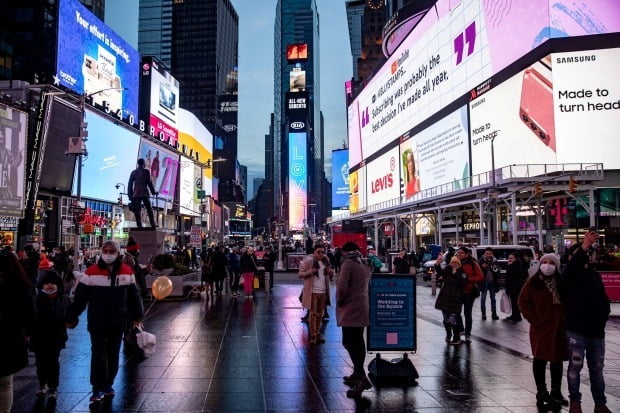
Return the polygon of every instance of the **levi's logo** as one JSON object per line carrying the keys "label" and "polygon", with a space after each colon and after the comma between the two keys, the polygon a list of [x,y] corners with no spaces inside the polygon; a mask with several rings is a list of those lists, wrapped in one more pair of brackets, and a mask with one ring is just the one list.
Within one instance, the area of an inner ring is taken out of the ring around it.
{"label": "levi's logo", "polygon": [[392,173],[388,173],[388,174],[382,177],[375,180],[371,183],[371,190],[373,194],[392,187],[394,182]]}

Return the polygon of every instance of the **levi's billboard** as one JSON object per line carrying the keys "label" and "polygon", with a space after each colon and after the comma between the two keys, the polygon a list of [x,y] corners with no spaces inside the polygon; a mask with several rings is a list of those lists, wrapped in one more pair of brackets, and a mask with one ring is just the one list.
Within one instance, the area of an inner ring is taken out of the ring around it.
{"label": "levi's billboard", "polygon": [[395,147],[375,160],[369,163],[366,168],[366,188],[368,205],[372,205],[400,197],[400,173],[399,148]]}
{"label": "levi's billboard", "polygon": [[438,0],[434,12],[428,13],[388,60],[349,107],[349,136],[350,164],[354,167],[415,126],[532,50],[551,38],[600,34],[620,31],[620,3],[607,0],[593,0],[586,2],[575,2],[571,0],[523,0],[505,5],[482,0],[463,0],[455,6],[453,0]]}

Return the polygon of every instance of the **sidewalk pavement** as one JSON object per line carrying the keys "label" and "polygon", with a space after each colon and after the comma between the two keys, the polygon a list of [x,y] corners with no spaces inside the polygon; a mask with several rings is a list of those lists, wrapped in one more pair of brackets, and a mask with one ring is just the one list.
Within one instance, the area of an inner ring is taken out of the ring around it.
{"label": "sidewalk pavement", "polygon": [[[533,381],[527,321],[515,325],[503,321],[481,320],[478,299],[474,308],[473,343],[454,346],[445,344],[441,313],[434,309],[434,299],[427,284],[419,280],[417,291],[417,352],[410,356],[420,375],[417,386],[406,388],[374,388],[364,393],[360,400],[347,399],[342,377],[351,372],[351,362],[341,343],[341,330],[337,327],[333,307],[328,308],[332,319],[324,324],[325,344],[310,345],[306,325],[300,322],[302,311],[298,298],[301,283],[293,273],[276,273],[276,283],[271,295],[258,290],[254,299],[234,298],[227,294],[209,299],[156,302],[145,321],[145,329],[157,335],[157,352],[147,359],[121,356],[121,365],[115,385],[116,396],[93,408],[89,406],[90,389],[89,378],[90,344],[84,315],[78,328],[71,330],[68,344],[61,357],[61,382],[57,402],[36,399],[34,392],[38,385],[33,364],[16,375],[14,412],[219,412],[529,412],[535,412],[535,386]],[[620,318],[616,316],[608,323],[605,373],[609,408],[616,412],[620,407]],[[594,410],[585,371],[582,386],[584,412]],[[614,304],[614,315],[620,311],[619,304]],[[367,363],[375,356],[368,353]],[[565,379],[562,390],[567,393]]]}

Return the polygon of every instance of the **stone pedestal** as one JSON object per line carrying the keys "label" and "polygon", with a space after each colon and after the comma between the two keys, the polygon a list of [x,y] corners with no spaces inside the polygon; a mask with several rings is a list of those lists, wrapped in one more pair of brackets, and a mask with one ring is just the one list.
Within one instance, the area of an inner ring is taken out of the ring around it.
{"label": "stone pedestal", "polygon": [[131,237],[140,245],[140,253],[138,260],[140,264],[147,265],[154,256],[164,253],[165,234],[162,230],[158,229],[153,230],[149,228],[139,229],[134,228],[130,230],[129,235]]}

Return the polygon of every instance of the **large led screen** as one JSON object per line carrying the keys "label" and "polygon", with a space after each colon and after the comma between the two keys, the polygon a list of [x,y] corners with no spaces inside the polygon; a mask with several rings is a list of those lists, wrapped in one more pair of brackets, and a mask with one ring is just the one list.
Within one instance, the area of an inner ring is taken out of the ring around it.
{"label": "large led screen", "polygon": [[[86,146],[88,156],[83,159],[81,193],[83,197],[115,202],[121,192],[127,193],[126,187],[131,172],[136,168],[136,158],[139,146],[139,136],[127,129],[86,109],[86,115],[85,119],[88,124],[89,136]],[[74,179],[74,193],[77,193],[77,179]],[[118,183],[120,188],[115,188]]]}
{"label": "large led screen", "polygon": [[57,70],[55,82],[80,94],[92,95],[93,103],[109,107],[110,111],[118,115],[120,110],[123,118],[132,115],[137,118],[138,114],[139,66],[139,53],[124,40],[76,0],[61,0],[59,8]]}
{"label": "large led screen", "polygon": [[156,136],[162,135],[172,138],[175,143],[178,137],[179,119],[179,82],[167,71],[162,66],[152,59],[150,61],[145,59],[142,69],[143,73],[150,72],[150,108],[149,119],[151,128]]}
{"label": "large led screen", "polygon": [[145,159],[145,167],[150,170],[151,179],[158,194],[158,206],[163,207],[168,202],[172,203],[174,200],[177,178],[179,167],[179,155],[174,152],[143,138],[141,142],[138,157]]}
{"label": "large led screen", "polygon": [[463,0],[457,4],[449,0],[439,0],[434,11],[427,14],[383,66],[349,107],[349,135],[350,165],[355,166],[422,121],[550,38],[605,33],[620,31],[620,3],[607,0],[593,0],[588,2],[531,0],[496,2],[477,0]]}
{"label": "large led screen", "polygon": [[202,186],[202,172],[200,167],[192,160],[181,156],[180,169],[180,178],[179,197],[180,213],[186,215],[198,216],[200,213],[200,201],[197,195]]}
{"label": "large led screen", "polygon": [[348,207],[349,203],[349,171],[348,152],[347,148],[342,150],[338,150],[332,151],[332,207],[335,209]]}
{"label": "large led screen", "polygon": [[493,154],[496,168],[514,164],[542,164],[602,162],[606,169],[620,169],[620,160],[615,152],[608,149],[615,146],[617,132],[608,126],[620,124],[620,82],[612,68],[620,66],[620,49],[601,50],[561,53],[555,53],[540,60],[470,103],[472,170],[473,175],[491,170],[491,139],[493,139]]}
{"label": "large led screen", "polygon": [[370,163],[366,167],[366,182],[367,200],[369,206],[400,197],[400,173],[399,150],[397,146]]}
{"label": "large led screen", "polygon": [[178,142],[182,153],[207,166],[203,169],[202,188],[207,195],[212,195],[213,191],[212,187],[213,167],[213,136],[194,114],[180,107],[179,112],[179,138]]}
{"label": "large led screen", "polygon": [[443,118],[414,136],[403,140],[400,145],[401,181],[401,194],[406,201],[414,199],[415,195],[422,189],[427,189],[450,182],[454,182],[456,187],[463,186],[470,174],[469,157],[467,106],[462,108]]}
{"label": "large led screen", "polygon": [[289,229],[293,231],[299,231],[303,230],[306,218],[307,202],[307,153],[306,146],[307,134],[304,132],[300,133],[288,133],[289,145],[289,204]]}
{"label": "large led screen", "polygon": [[23,217],[25,182],[26,146],[27,114],[23,112],[6,105],[0,104],[0,166],[1,170],[0,177],[0,215],[4,216]]}
{"label": "large led screen", "polygon": [[351,213],[363,211],[367,204],[366,201],[366,167],[362,167],[358,169],[350,172],[349,177],[350,196],[349,207]]}

